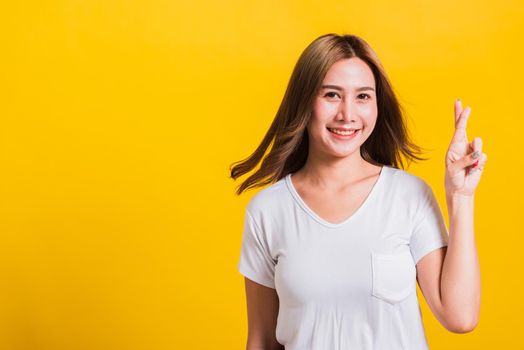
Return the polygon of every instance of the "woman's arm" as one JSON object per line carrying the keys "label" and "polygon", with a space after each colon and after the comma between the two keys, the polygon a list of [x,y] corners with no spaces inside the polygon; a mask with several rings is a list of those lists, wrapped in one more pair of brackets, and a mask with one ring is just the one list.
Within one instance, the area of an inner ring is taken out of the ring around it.
{"label": "woman's arm", "polygon": [[248,325],[248,336],[246,350],[284,350],[284,348],[276,339],[276,328],[279,306],[279,300],[275,289],[264,286],[245,277],[246,299],[247,303]]}
{"label": "woman's arm", "polygon": [[432,312],[443,326],[450,331],[456,333],[464,333],[472,331],[479,322],[479,316],[481,296],[479,263],[473,229],[473,197],[449,196],[447,202],[450,221],[450,230],[448,246],[437,249],[421,259],[417,265],[417,277],[420,288]]}
{"label": "woman's arm", "polygon": [[445,259],[443,265],[441,287],[443,309],[449,324],[453,324],[455,328],[467,333],[475,328],[479,320],[481,294],[479,261],[476,246],[474,232],[474,196],[448,195],[447,201],[450,229],[449,242]]}
{"label": "woman's arm", "polygon": [[471,111],[470,107],[463,108],[458,98],[455,104],[455,131],[446,156],[446,170],[445,179],[446,199],[449,217],[450,235],[446,256],[443,266],[441,286],[442,303],[446,317],[449,323],[455,324],[461,330],[470,331],[476,326],[479,320],[481,294],[479,261],[475,242],[474,229],[474,195],[487,160],[487,155],[482,152],[483,143],[480,137],[475,138],[469,144],[466,132],[466,127]]}
{"label": "woman's arm", "polygon": [[482,152],[482,141],[478,136],[469,144],[466,133],[466,125],[472,108],[463,109],[459,99],[455,102],[455,131],[446,156],[446,170],[445,179],[446,199],[449,217],[449,239],[448,246],[430,253],[419,261],[417,265],[417,277],[422,291],[430,307],[437,318],[448,330],[459,333],[469,332],[475,328],[479,321],[481,295],[480,270],[474,232],[474,194],[487,159],[487,155]]}

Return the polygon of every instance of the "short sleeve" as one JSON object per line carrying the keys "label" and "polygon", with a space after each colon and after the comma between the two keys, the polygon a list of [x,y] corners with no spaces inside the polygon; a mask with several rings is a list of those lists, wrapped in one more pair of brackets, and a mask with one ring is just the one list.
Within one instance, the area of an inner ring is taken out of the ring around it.
{"label": "short sleeve", "polygon": [[240,257],[237,267],[240,273],[251,280],[270,288],[275,288],[274,278],[275,266],[275,262],[271,257],[267,240],[247,209],[245,214]]}
{"label": "short sleeve", "polygon": [[430,186],[424,182],[424,186],[423,195],[418,207],[412,233],[410,240],[410,247],[412,255],[416,264],[424,256],[434,250],[448,245],[448,241],[449,235],[441,209]]}

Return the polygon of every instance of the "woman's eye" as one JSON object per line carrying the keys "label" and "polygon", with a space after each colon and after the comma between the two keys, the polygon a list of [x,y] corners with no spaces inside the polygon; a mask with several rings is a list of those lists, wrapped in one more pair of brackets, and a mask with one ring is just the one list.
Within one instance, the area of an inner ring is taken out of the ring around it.
{"label": "woman's eye", "polygon": [[358,96],[363,96],[367,97],[363,99],[369,99],[372,97],[368,94],[361,94]]}
{"label": "woman's eye", "polygon": [[339,95],[335,92],[329,92],[325,94],[325,96],[332,97],[334,97],[334,95],[338,95],[337,96]]}

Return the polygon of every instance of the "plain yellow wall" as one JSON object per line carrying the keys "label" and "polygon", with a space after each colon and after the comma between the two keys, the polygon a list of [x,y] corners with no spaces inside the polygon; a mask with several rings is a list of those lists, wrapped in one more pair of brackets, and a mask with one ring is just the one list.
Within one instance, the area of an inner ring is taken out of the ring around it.
{"label": "plain yellow wall", "polygon": [[237,271],[244,207],[255,192],[235,197],[236,184],[229,177],[229,164],[248,156],[260,142],[275,115],[296,60],[304,48],[319,35],[331,32],[360,34],[377,51],[408,114],[414,139],[429,150],[429,161],[412,165],[407,171],[421,176],[433,187],[447,219],[444,192],[444,156],[454,129],[453,102],[459,96],[472,110],[468,125],[468,137],[481,136],[488,159],[476,196],[475,226],[482,273],[482,304],[480,324],[473,333],[458,335],[447,332],[434,318],[418,290],[428,338],[432,349],[516,349],[524,346],[520,324],[524,309],[522,301],[523,231],[521,227],[522,162],[517,142],[524,128],[522,105],[524,4],[521,0],[479,1],[218,1],[115,0],[12,1],[1,12],[0,195],[0,348],[8,350],[117,349],[245,349],[247,326],[243,277]]}

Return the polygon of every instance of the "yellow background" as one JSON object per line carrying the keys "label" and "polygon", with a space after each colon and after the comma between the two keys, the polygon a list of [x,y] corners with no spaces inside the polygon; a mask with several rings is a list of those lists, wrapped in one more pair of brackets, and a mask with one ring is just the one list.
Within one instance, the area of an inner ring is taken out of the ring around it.
{"label": "yellow background", "polygon": [[517,142],[524,128],[522,106],[524,2],[517,0],[491,2],[465,1],[203,1],[131,0],[65,1],[12,1],[1,12],[0,199],[0,348],[8,350],[31,349],[245,349],[247,326],[243,277],[237,271],[244,208],[255,190],[237,198],[233,193],[238,184],[227,178],[230,164],[249,155],[261,140],[275,115],[297,57],[310,42],[325,32],[354,33],[366,39],[378,53],[408,114],[415,141],[430,150],[430,161],[412,165],[407,171],[421,176],[433,187],[447,219],[443,186],[445,154],[454,129],[453,102],[457,96],[472,109],[467,136],[481,136],[488,159],[476,196],[475,226],[482,273],[481,322],[473,333],[459,335],[446,332],[421,298],[421,306],[431,349],[515,349],[524,346],[521,329],[523,276],[522,190],[522,161]]}

